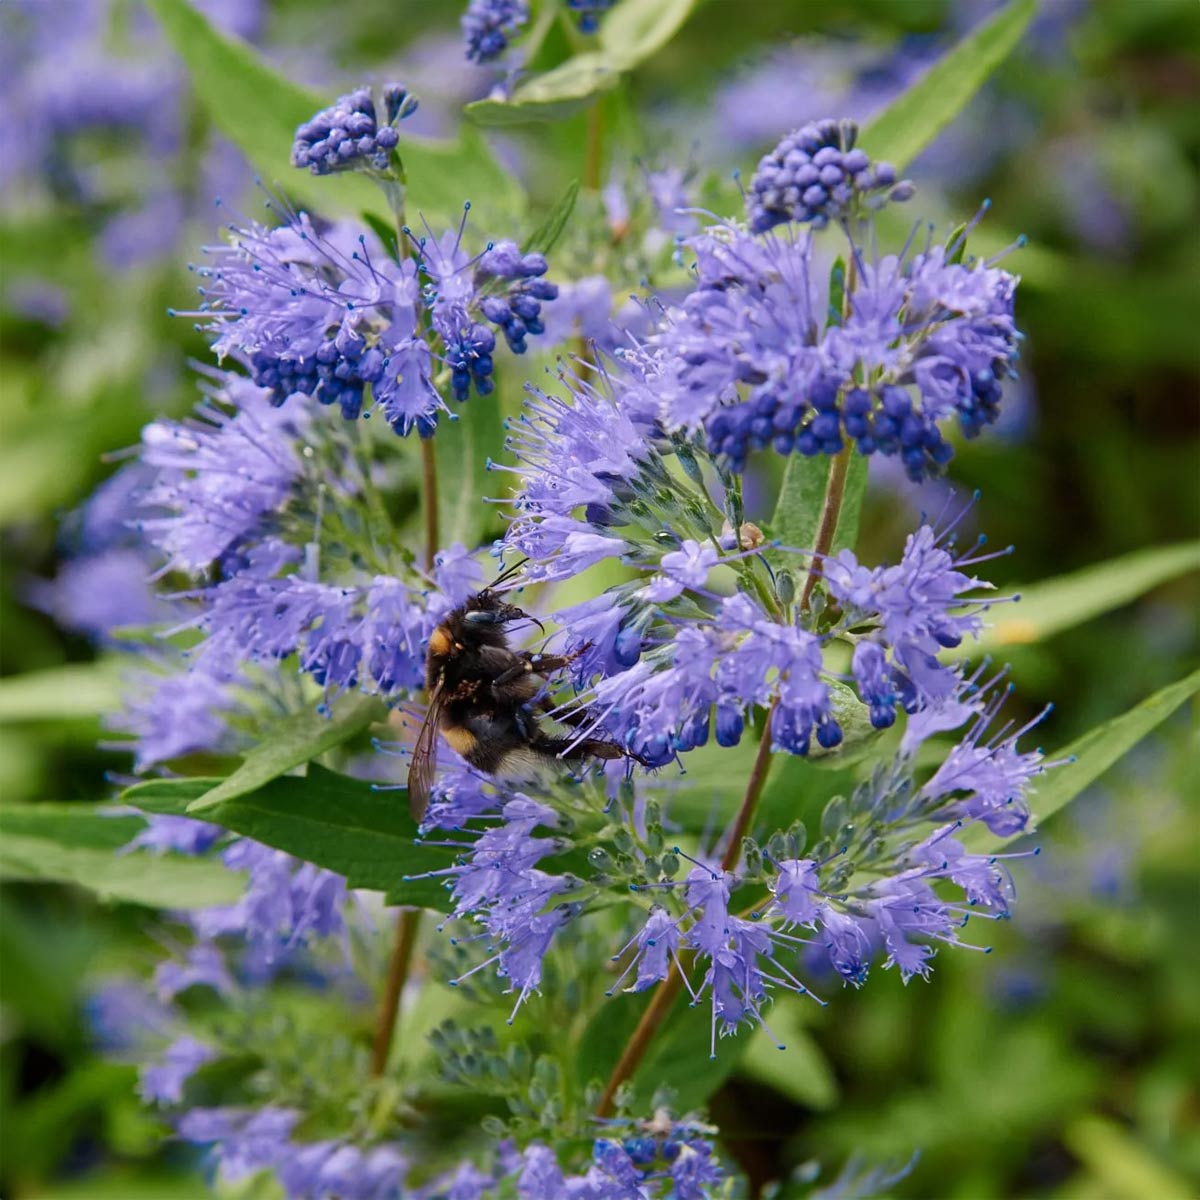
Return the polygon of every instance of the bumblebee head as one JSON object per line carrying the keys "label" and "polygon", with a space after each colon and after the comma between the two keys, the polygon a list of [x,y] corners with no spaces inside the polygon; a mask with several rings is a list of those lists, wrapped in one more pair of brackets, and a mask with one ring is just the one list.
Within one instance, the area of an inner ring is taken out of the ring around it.
{"label": "bumblebee head", "polygon": [[485,590],[468,602],[462,618],[464,626],[478,630],[488,629],[522,619],[528,619],[542,627],[540,622],[515,605],[504,602],[493,591]]}

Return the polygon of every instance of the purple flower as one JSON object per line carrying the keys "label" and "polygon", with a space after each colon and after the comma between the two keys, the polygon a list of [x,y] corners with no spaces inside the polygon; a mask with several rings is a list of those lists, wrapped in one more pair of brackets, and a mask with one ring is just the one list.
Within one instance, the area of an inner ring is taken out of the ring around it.
{"label": "purple flower", "polygon": [[223,1182],[234,1183],[264,1168],[274,1168],[284,1161],[290,1152],[289,1135],[300,1117],[296,1111],[270,1106],[252,1113],[230,1108],[195,1108],[184,1114],[177,1125],[179,1135],[186,1140],[201,1144],[213,1143],[213,1153]]}
{"label": "purple flower", "polygon": [[313,396],[324,405],[337,403],[348,420],[360,415],[366,383],[391,423],[403,434],[416,427],[431,431],[442,404],[429,378],[427,356],[412,352],[422,305],[416,265],[410,258],[395,262],[376,239],[345,223],[319,230],[306,213],[299,213],[279,228],[229,226],[230,244],[208,248],[215,265],[196,270],[206,284],[199,290],[204,302],[198,313],[218,355],[237,354],[249,362],[255,383],[270,390],[277,406],[296,393]]}
{"label": "purple flower", "polygon": [[191,855],[205,854],[224,833],[220,827],[201,820],[184,817],[161,814],[153,814],[146,817],[146,825],[128,844],[125,849],[145,848],[155,852],[175,852]]}
{"label": "purple flower", "polygon": [[247,838],[239,838],[222,853],[222,861],[232,870],[245,870],[249,876],[246,892],[236,904],[201,910],[191,915],[192,923],[201,937],[208,939],[231,934],[243,938],[266,970],[284,960],[290,951],[314,938],[340,935],[344,928],[345,878],[312,866]]}
{"label": "purple flower", "polygon": [[169,959],[163,960],[154,971],[154,984],[159,999],[164,1002],[173,1000],[181,993],[192,987],[208,987],[223,995],[233,994],[236,985],[229,972],[221,951],[211,942],[201,941],[189,948],[182,962]]}
{"label": "purple flower", "polygon": [[107,1052],[121,1055],[143,1049],[148,1039],[168,1036],[173,1025],[173,1014],[149,992],[143,984],[130,981],[117,980],[103,984],[86,996],[85,1007],[88,1024],[99,1045]]}
{"label": "purple flower", "polygon": [[940,649],[958,646],[965,636],[977,634],[983,625],[980,608],[964,604],[963,593],[992,586],[960,570],[995,555],[955,555],[952,531],[966,510],[939,533],[928,523],[909,536],[899,564],[869,569],[860,565],[852,550],[844,550],[824,563],[822,573],[831,595],[841,604],[848,627],[876,622],[878,634],[856,645],[851,667],[863,699],[870,707],[872,723],[879,729],[892,725],[897,700],[911,712],[923,705],[941,705],[959,689],[960,671],[937,662]]}
{"label": "purple flower", "polygon": [[664,907],[655,904],[651,909],[644,925],[629,943],[613,958],[615,962],[632,948],[634,953],[630,963],[608,993],[615,992],[633,967],[638,968],[634,983],[626,990],[641,991],[666,977],[672,964],[677,962],[677,954],[682,938],[678,920]]}
{"label": "purple flower", "polygon": [[109,726],[130,735],[131,739],[113,744],[133,749],[135,770],[141,773],[153,766],[171,761],[192,752],[217,750],[231,746],[227,719],[238,706],[228,677],[216,677],[205,666],[193,665],[171,676],[141,671],[131,678],[123,700],[123,710],[111,718]]}
{"label": "purple flower", "polygon": [[526,0],[471,0],[460,21],[468,60],[481,64],[493,61],[506,50],[511,40],[521,32],[529,20],[529,9]]}
{"label": "purple flower", "polygon": [[399,143],[397,124],[417,110],[418,103],[400,84],[389,84],[383,90],[383,107],[381,113],[369,88],[363,87],[338,98],[332,106],[322,110],[297,128],[291,154],[292,166],[307,168],[315,175],[323,175],[339,171],[364,167],[381,173],[389,171],[392,153]]}
{"label": "purple flower", "polygon": [[117,629],[150,625],[165,620],[170,612],[169,606],[150,587],[151,570],[144,553],[131,547],[117,547],[65,561],[53,580],[35,580],[25,589],[30,604],[48,614],[63,628],[96,639],[106,639]]}
{"label": "purple flower", "polygon": [[269,404],[269,393],[228,372],[221,377],[221,386],[188,422],[156,421],[143,429],[141,461],[156,472],[142,499],[143,506],[164,510],[168,515],[148,518],[139,523],[149,541],[165,553],[172,568],[198,574],[243,540],[261,534],[264,521],[286,502],[303,470],[299,447],[309,427],[309,414],[297,406],[281,411]]}
{"label": "purple flower", "polygon": [[139,1071],[138,1092],[144,1102],[156,1104],[175,1104],[181,1101],[186,1082],[202,1065],[216,1057],[218,1053],[212,1048],[184,1034],[168,1046],[159,1062],[143,1066]]}
{"label": "purple flower", "polygon": [[911,182],[896,183],[895,169],[885,162],[873,164],[867,154],[855,145],[858,129],[854,121],[823,120],[805,125],[786,136],[758,164],[747,199],[751,228],[758,233],[790,220],[822,228],[832,220],[844,219],[864,200],[873,206],[889,200],[906,200],[914,193]]}

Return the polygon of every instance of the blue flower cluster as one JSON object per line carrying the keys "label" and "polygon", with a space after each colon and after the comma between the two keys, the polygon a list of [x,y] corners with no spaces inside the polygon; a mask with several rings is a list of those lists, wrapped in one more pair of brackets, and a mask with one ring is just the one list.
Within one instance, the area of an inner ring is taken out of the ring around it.
{"label": "blue flower cluster", "polygon": [[858,130],[855,122],[827,120],[807,124],[783,138],[772,151],[761,159],[751,183],[747,201],[751,230],[761,233],[786,222],[811,223],[816,229],[851,215],[854,205],[865,200],[873,204],[910,199],[914,190],[910,182],[897,183],[895,170],[889,163],[872,163],[865,151],[855,146]]}
{"label": "blue flower cluster", "polygon": [[523,30],[529,19],[528,0],[471,0],[461,20],[467,59],[480,64],[491,62],[500,57],[514,38]]}
{"label": "blue flower cluster", "polygon": [[[557,935],[603,903],[612,890],[641,898],[643,914],[629,941],[612,956],[623,967],[610,995],[626,983],[636,993],[664,980],[674,968],[682,972],[694,1004],[707,1000],[711,1008],[712,1045],[746,1022],[760,1023],[775,988],[813,996],[796,971],[833,975],[858,987],[877,957],[904,977],[927,976],[938,945],[971,946],[959,933],[970,915],[982,920],[1007,918],[1015,892],[1003,855],[967,851],[960,831],[980,823],[997,836],[1010,837],[1025,828],[1029,783],[1047,767],[1040,752],[1016,749],[1024,729],[985,736],[996,723],[1004,691],[960,678],[950,695],[910,716],[899,755],[847,799],[832,800],[821,819],[819,837],[806,856],[803,831],[781,831],[731,857],[736,869],[717,868],[718,847],[676,881],[684,851],[665,847],[660,819],[628,788],[617,802],[600,781],[576,791],[569,821],[533,786],[520,791],[456,770],[439,781],[425,828],[454,831],[458,863],[430,874],[444,878],[455,899],[455,913],[483,927],[477,938],[457,938],[459,947],[481,940],[489,949],[456,983],[492,966],[521,1006],[541,982],[542,961]],[[916,757],[931,735],[965,727],[962,737],[925,784],[914,779]],[[768,899],[747,909],[744,889],[767,889]],[[595,846],[621,845],[625,868]],[[586,861],[590,870],[583,876],[563,870],[562,863]]]}
{"label": "blue flower cluster", "polygon": [[623,359],[635,379],[626,387],[654,397],[648,415],[668,431],[703,432],[710,451],[741,472],[752,452],[771,446],[780,454],[836,454],[851,440],[861,453],[897,455],[914,481],[940,472],[954,452],[941,427],[953,415],[968,438],[998,418],[1002,379],[1013,374],[1019,339],[1012,310],[1017,279],[989,262],[960,262],[962,236],[947,246],[931,245],[870,261],[852,241],[850,267],[836,266],[827,289],[815,278],[813,238],[791,228],[757,236],[731,226],[715,226],[687,242],[697,258],[697,285],[681,304],[666,309],[657,332]]}
{"label": "blue flower cluster", "polygon": [[389,84],[383,90],[381,115],[370,89],[363,87],[338,98],[333,105],[321,111],[298,127],[291,153],[292,166],[307,168],[315,175],[324,175],[339,171],[368,167],[381,174],[390,170],[393,152],[399,143],[397,124],[415,112],[419,104],[400,84]]}
{"label": "blue flower cluster", "polygon": [[265,1169],[275,1173],[289,1200],[495,1200],[511,1194],[522,1200],[558,1200],[573,1196],[588,1200],[622,1200],[634,1196],[648,1200],[706,1200],[724,1176],[714,1158],[709,1128],[692,1122],[673,1122],[665,1112],[643,1122],[611,1122],[615,1136],[623,1125],[629,1136],[595,1138],[590,1165],[580,1174],[564,1172],[551,1148],[536,1141],[521,1151],[502,1143],[491,1171],[468,1163],[427,1183],[410,1182],[411,1161],[398,1143],[383,1142],[365,1151],[347,1141],[302,1142],[292,1138],[301,1114],[285,1108],[269,1107],[253,1111],[229,1108],[193,1109],[179,1121],[179,1136],[194,1143],[211,1146],[220,1180],[229,1185]]}
{"label": "blue flower cluster", "polygon": [[231,226],[232,243],[210,249],[216,265],[199,269],[203,304],[197,313],[218,354],[235,356],[248,363],[255,382],[270,390],[277,405],[294,395],[312,396],[325,405],[337,404],[348,420],[363,413],[367,394],[398,433],[430,436],[445,405],[434,382],[437,359],[449,368],[455,399],[491,392],[495,339],[485,321],[498,325],[514,353],[525,353],[527,335],[541,333],[540,302],[556,297],[557,287],[543,278],[548,266],[541,255],[521,254],[513,242],[500,241],[471,256],[463,245],[467,216],[443,236],[409,237],[416,256],[396,261],[373,236],[345,224],[320,228],[303,212],[277,228]]}
{"label": "blue flower cluster", "polygon": [[[277,410],[265,390],[234,373],[215,372],[207,382],[206,396],[192,420],[151,422],[143,432],[141,468],[145,475],[137,502],[146,515],[134,523],[163,566],[198,580],[196,587],[174,593],[171,614],[174,631],[196,630],[203,636],[168,673],[146,672],[132,681],[124,712],[112,722],[131,735],[140,771],[198,749],[236,750],[234,717],[284,685],[278,678],[280,663],[311,678],[330,695],[352,689],[391,696],[423,686],[426,637],[444,613],[482,585],[484,572],[460,544],[437,554],[429,578],[385,556],[371,559],[359,551],[350,565],[343,538],[355,536],[357,519],[347,512],[329,529],[322,514],[328,498],[358,501],[389,478],[382,463],[369,479],[336,440],[336,430],[314,420],[314,407],[301,401]],[[147,648],[153,659],[169,657],[162,645]]]}
{"label": "blue flower cluster", "polygon": [[[843,733],[835,705],[837,676],[825,666],[822,649],[840,636],[854,634],[854,680],[877,729],[894,723],[898,705],[909,712],[943,701],[961,682],[960,670],[939,663],[936,654],[982,629],[981,606],[966,604],[965,595],[989,586],[962,569],[992,556],[956,553],[952,534],[961,514],[940,531],[926,524],[910,537],[898,565],[862,568],[850,550],[821,562],[796,552],[794,567],[814,573],[840,608],[840,617],[813,631],[808,616],[790,606],[753,546],[729,534],[720,550],[712,541],[722,517],[704,491],[674,475],[606,383],[564,378],[570,402],[535,391],[509,439],[521,485],[506,542],[527,558],[524,577],[529,580],[565,578],[607,559],[623,561],[648,573],[645,583],[622,584],[558,614],[588,717],[579,735],[604,734],[648,762],[662,764],[715,738],[724,747],[739,743],[751,708],[768,707],[775,747],[806,755],[814,742],[827,751],[841,742]],[[733,578],[741,590],[723,594]]]}

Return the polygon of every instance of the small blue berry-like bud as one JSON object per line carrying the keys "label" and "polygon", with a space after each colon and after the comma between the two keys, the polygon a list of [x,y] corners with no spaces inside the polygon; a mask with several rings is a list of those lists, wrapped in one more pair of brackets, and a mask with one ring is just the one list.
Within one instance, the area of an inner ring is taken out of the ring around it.
{"label": "small blue berry-like bud", "polygon": [[383,172],[390,166],[390,153],[398,145],[399,136],[393,125],[416,111],[417,103],[399,84],[390,84],[384,90],[385,120],[381,120],[370,90],[364,87],[338,98],[332,106],[318,113],[297,128],[291,158],[294,166],[309,169],[313,174],[321,175],[343,170],[365,168]]}
{"label": "small blue berry-like bud", "polygon": [[860,148],[853,148],[858,129],[852,122],[827,120],[809,124],[783,138],[771,153],[761,159],[746,196],[752,230],[761,233],[788,221],[810,223],[818,228],[849,215],[859,197],[874,205],[889,200],[902,201],[912,196],[913,186],[907,181],[897,184],[895,168],[885,162],[872,166],[868,155]]}
{"label": "small blue berry-like bud", "polygon": [[494,61],[506,50],[511,40],[520,33],[529,20],[529,8],[526,0],[471,0],[461,22],[468,60],[481,64]]}

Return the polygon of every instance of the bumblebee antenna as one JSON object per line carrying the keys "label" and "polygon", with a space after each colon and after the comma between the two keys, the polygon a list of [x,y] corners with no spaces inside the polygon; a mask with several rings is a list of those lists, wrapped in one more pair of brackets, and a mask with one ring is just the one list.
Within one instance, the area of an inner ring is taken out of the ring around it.
{"label": "bumblebee antenna", "polygon": [[524,556],[516,562],[506,568],[484,589],[490,591],[495,589],[515,576],[520,570],[529,560],[527,556]]}

